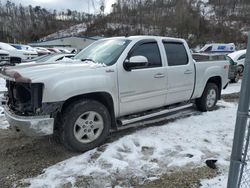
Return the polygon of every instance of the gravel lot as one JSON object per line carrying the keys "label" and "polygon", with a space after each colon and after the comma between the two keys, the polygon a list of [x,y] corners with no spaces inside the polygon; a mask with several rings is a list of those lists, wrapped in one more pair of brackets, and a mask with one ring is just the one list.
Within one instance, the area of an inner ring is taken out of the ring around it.
{"label": "gravel lot", "polygon": [[0,188],[11,187],[12,183],[20,179],[25,178],[32,177],[37,175],[41,173],[43,169],[54,164],[58,162],[66,159],[77,154],[68,151],[64,149],[62,145],[56,143],[51,137],[46,137],[37,139],[27,137],[19,134],[10,130],[1,130],[0,133]]}
{"label": "gravel lot", "polygon": [[[65,150],[63,146],[55,141],[52,137],[34,138],[30,138],[23,135],[19,133],[14,132],[11,130],[8,129],[4,130],[0,130],[0,188],[10,187],[19,180],[25,178],[33,177],[41,174],[43,169],[78,154]],[[218,173],[216,170],[212,170],[208,168],[200,168],[190,171],[182,171],[171,174],[172,175],[166,174],[161,179],[151,182],[147,183],[142,187],[166,187],[167,184],[169,188],[170,187],[199,187],[199,180],[205,178],[213,177]],[[238,102],[238,94],[229,94],[224,96],[223,97],[225,101],[232,102]],[[129,130],[124,132],[115,134],[108,142],[112,142],[118,138],[122,135],[128,134],[134,130]],[[182,182],[181,186],[178,182]],[[22,185],[18,184],[18,188]]]}

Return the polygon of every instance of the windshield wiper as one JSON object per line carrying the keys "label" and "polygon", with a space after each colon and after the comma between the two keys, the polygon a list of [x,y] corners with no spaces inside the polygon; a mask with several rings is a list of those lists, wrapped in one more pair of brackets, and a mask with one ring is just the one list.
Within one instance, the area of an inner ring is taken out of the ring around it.
{"label": "windshield wiper", "polygon": [[81,59],[82,62],[86,61],[90,61],[94,63],[96,63],[93,59],[87,58],[85,59]]}

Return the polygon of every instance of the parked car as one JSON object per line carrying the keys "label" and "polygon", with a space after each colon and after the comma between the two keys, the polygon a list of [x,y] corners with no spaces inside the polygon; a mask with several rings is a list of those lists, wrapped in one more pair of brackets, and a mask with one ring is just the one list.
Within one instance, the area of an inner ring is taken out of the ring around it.
{"label": "parked car", "polygon": [[10,64],[10,59],[9,52],[2,50],[0,50],[0,66],[8,64]]}
{"label": "parked car", "polygon": [[213,43],[211,44],[207,44],[197,52],[200,53],[227,53],[225,54],[231,53],[235,51],[235,44],[233,43],[226,44],[220,43]]}
{"label": "parked car", "polygon": [[65,48],[58,48],[56,49],[60,50],[61,53],[71,53],[71,51]]}
{"label": "parked car", "polygon": [[118,37],[99,40],[84,49],[71,60],[51,64],[31,65],[27,67],[14,67],[1,70],[1,76],[6,79],[7,87],[7,104],[4,108],[6,117],[11,126],[31,136],[40,136],[54,134],[59,136],[61,141],[67,148],[78,151],[85,151],[93,148],[103,143],[108,136],[111,130],[120,130],[134,126],[138,126],[163,120],[168,115],[172,115],[177,111],[191,107],[194,102],[200,111],[209,111],[214,110],[217,102],[221,96],[221,90],[227,87],[228,81],[228,62],[224,61],[194,62],[186,41],[182,39],[152,36],[132,36],[130,37]]}
{"label": "parked car", "polygon": [[29,52],[30,58],[27,59],[32,59],[38,56],[38,54],[35,48],[32,47],[28,45],[20,44],[9,44],[14,47],[18,50],[22,50],[28,52]]}
{"label": "parked car", "polygon": [[244,64],[246,56],[246,48],[245,50],[241,50],[228,54],[228,58],[229,57],[237,64],[238,70],[241,74],[243,73],[244,69]]}
{"label": "parked car", "polygon": [[19,50],[23,50],[22,49],[21,45],[17,44],[10,44],[10,45]]}
{"label": "parked car", "polygon": [[35,48],[32,47],[28,45],[20,44],[9,44],[19,50],[24,50],[29,51],[36,52]]}
{"label": "parked car", "polygon": [[74,54],[62,53],[60,54],[51,54],[42,56],[38,56],[37,58],[32,59],[32,61],[27,61],[20,64],[20,66],[23,65],[30,65],[36,63],[41,63],[45,64],[50,63],[54,63],[58,61],[63,60],[65,58],[72,58],[76,55]]}
{"label": "parked car", "polygon": [[54,53],[62,53],[59,49],[55,48],[47,48],[48,50]]}
{"label": "parked car", "polygon": [[10,56],[10,61],[13,63],[20,63],[24,60],[31,59],[35,57],[37,57],[37,53],[35,52],[34,52],[27,50],[22,50],[24,49],[19,50],[15,48],[9,44],[0,42],[0,49],[3,50],[8,51]]}
{"label": "parked car", "polygon": [[241,76],[241,74],[238,68],[236,63],[228,56],[227,57],[227,58],[229,62],[230,66],[229,67],[229,78],[231,83],[237,83],[239,80]]}
{"label": "parked car", "polygon": [[41,47],[35,47],[36,50],[38,54],[38,56],[49,55],[47,54],[55,53],[53,52],[52,52],[49,50],[45,48]]}

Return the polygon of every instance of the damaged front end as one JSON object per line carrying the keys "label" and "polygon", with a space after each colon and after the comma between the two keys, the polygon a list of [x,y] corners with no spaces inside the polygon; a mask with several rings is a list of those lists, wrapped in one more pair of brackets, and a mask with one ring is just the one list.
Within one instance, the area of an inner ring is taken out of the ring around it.
{"label": "damaged front end", "polygon": [[60,103],[56,104],[42,103],[43,92],[44,88],[44,83],[32,83],[31,79],[24,77],[17,72],[5,70],[1,70],[0,76],[6,79],[6,86],[8,90],[5,95],[6,99],[5,107],[5,114],[8,121],[11,127],[15,128],[16,130],[20,130],[29,136],[40,136],[53,134],[54,127],[54,123],[53,112],[60,108]]}
{"label": "damaged front end", "polygon": [[6,87],[8,88],[7,99],[7,104],[10,109],[13,110],[14,113],[18,115],[28,116],[37,115],[41,112],[42,104],[42,103],[43,83],[24,83],[11,81],[7,80],[6,83]]}

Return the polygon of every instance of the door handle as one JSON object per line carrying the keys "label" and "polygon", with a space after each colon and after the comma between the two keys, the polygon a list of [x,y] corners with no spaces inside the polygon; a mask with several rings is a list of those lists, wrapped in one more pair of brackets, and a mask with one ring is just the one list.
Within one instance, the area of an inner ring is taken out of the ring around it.
{"label": "door handle", "polygon": [[165,74],[161,73],[156,73],[158,74],[154,75],[154,78],[161,78],[165,77]]}
{"label": "door handle", "polygon": [[191,70],[187,70],[183,73],[186,74],[192,74],[194,72]]}

